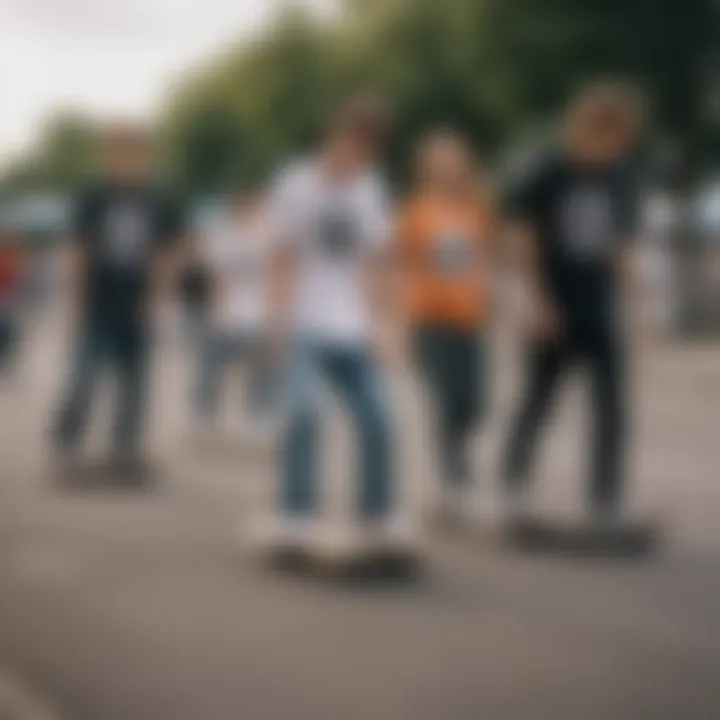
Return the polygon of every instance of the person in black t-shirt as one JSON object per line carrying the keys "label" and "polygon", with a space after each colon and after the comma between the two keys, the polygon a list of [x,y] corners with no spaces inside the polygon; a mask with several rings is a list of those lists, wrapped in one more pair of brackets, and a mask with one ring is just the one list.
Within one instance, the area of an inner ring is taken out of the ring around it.
{"label": "person in black t-shirt", "polygon": [[77,323],[76,353],[65,398],[61,406],[55,433],[56,448],[64,454],[74,451],[84,432],[99,371],[106,365],[112,366],[119,379],[117,418],[113,448],[117,459],[133,462],[137,460],[142,424],[148,349],[149,304],[164,262],[182,232],[181,215],[176,205],[151,182],[151,144],[145,130],[123,124],[109,131],[105,143],[106,175],[78,198],[75,212]]}
{"label": "person in black t-shirt", "polygon": [[563,372],[578,361],[590,372],[595,421],[591,466],[590,507],[593,517],[616,518],[621,499],[626,397],[620,312],[623,278],[627,270],[627,252],[635,231],[636,216],[635,197],[626,161],[637,140],[641,122],[640,104],[631,88],[613,82],[591,85],[572,102],[566,114],[562,147],[544,156],[512,194],[509,205],[512,219],[517,222],[525,240],[528,280],[535,314],[528,356],[527,389],[519,409],[505,457],[504,477],[511,509],[524,512],[528,497],[528,476],[537,438]]}

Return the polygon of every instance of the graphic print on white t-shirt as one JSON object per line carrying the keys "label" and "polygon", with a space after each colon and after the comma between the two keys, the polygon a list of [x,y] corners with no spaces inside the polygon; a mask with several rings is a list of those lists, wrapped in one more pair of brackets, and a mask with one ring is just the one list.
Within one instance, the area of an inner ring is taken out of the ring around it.
{"label": "graphic print on white t-shirt", "polygon": [[317,235],[320,251],[330,260],[340,260],[349,258],[358,250],[359,230],[353,216],[353,208],[331,207],[328,211],[322,212],[318,220],[318,230]]}
{"label": "graphic print on white t-shirt", "polygon": [[299,264],[299,273],[295,300],[297,332],[326,341],[357,343],[363,341],[367,333],[367,311],[361,274],[369,255],[385,246],[390,238],[390,223],[387,198],[383,183],[375,172],[365,170],[341,183],[327,179],[316,162],[306,161],[291,166],[279,175],[271,197],[272,224],[278,241],[295,249]]}
{"label": "graphic print on white t-shirt", "polygon": [[104,249],[107,259],[114,264],[121,265],[133,265],[140,264],[146,255],[149,247],[150,237],[150,223],[145,209],[132,202],[119,202],[110,206],[105,218],[103,238],[104,242]]}

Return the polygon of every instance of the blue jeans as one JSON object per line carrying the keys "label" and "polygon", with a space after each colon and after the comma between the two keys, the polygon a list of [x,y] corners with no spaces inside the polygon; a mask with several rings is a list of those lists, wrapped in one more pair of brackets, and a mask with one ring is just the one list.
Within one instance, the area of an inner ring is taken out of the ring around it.
{"label": "blue jeans", "polygon": [[55,430],[55,442],[61,448],[73,448],[82,438],[87,427],[90,409],[101,371],[108,366],[114,370],[119,384],[117,395],[117,411],[114,434],[114,452],[125,454],[137,452],[144,416],[144,405],[147,398],[146,388],[147,360],[149,344],[145,328],[128,324],[118,325],[100,321],[89,323],[78,339],[70,376],[70,382],[61,406]]}
{"label": "blue jeans", "polygon": [[360,516],[368,519],[385,517],[390,513],[392,502],[391,442],[389,416],[379,376],[373,363],[361,348],[307,342],[298,344],[291,361],[289,384],[289,414],[280,479],[280,500],[284,513],[293,516],[311,516],[317,510],[318,455],[320,416],[320,379],[328,380],[348,407],[355,424],[360,442],[360,460],[357,503]]}
{"label": "blue jeans", "polygon": [[196,417],[207,420],[215,419],[217,413],[223,376],[228,366],[234,363],[247,362],[250,367],[251,375],[247,398],[247,405],[250,412],[257,415],[266,415],[274,410],[275,382],[268,368],[263,368],[258,360],[261,347],[261,338],[248,333],[237,331],[227,331],[210,328],[202,339],[200,351],[198,375],[193,404]]}

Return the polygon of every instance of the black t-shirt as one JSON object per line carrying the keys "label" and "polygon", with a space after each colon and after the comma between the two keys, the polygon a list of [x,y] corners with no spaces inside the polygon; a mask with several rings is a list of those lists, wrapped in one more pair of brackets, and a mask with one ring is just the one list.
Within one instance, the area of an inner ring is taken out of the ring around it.
{"label": "black t-shirt", "polygon": [[628,169],[620,165],[600,166],[584,166],[573,163],[557,152],[540,159],[510,196],[510,214],[530,224],[536,233],[540,254],[541,271],[547,289],[565,315],[582,323],[606,320],[612,312],[613,300],[614,259],[620,246],[632,240],[636,224],[636,197]]}
{"label": "black t-shirt", "polygon": [[144,184],[122,186],[107,183],[97,185],[84,193],[78,200],[75,218],[75,232],[77,239],[87,251],[86,301],[86,314],[90,319],[122,323],[142,321],[144,304],[149,284],[153,259],[159,250],[174,243],[183,232],[183,221],[179,206],[155,188]]}

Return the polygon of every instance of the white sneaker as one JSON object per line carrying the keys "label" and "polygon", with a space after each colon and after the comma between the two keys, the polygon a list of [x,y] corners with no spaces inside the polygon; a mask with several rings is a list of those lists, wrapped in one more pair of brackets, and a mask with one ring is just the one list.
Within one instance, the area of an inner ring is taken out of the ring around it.
{"label": "white sneaker", "polygon": [[404,515],[397,515],[381,520],[364,522],[361,526],[361,536],[364,547],[371,552],[375,551],[405,554],[416,554],[419,549],[418,527]]}
{"label": "white sneaker", "polygon": [[514,483],[509,487],[504,488],[501,498],[501,511],[503,518],[506,522],[513,522],[525,519],[532,513],[532,498],[530,490],[527,485],[519,483]]}
{"label": "white sneaker", "polygon": [[357,527],[350,525],[331,525],[318,535],[315,547],[315,555],[318,560],[330,567],[346,564],[362,557],[366,549],[364,539]]}
{"label": "white sneaker", "polygon": [[251,549],[269,552],[298,549],[303,550],[310,549],[316,541],[318,536],[318,524],[314,518],[300,517],[274,516],[264,519],[250,528],[249,537],[249,542]]}

